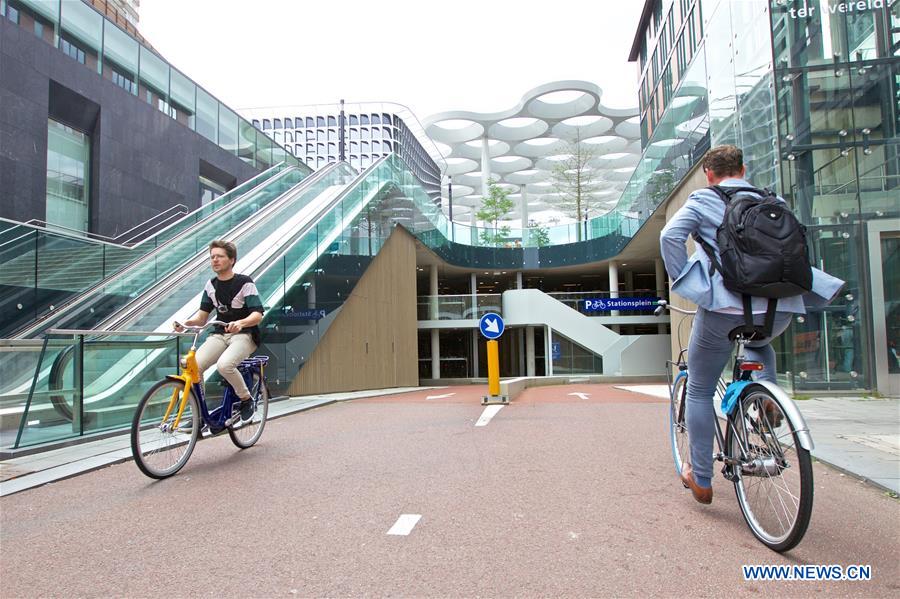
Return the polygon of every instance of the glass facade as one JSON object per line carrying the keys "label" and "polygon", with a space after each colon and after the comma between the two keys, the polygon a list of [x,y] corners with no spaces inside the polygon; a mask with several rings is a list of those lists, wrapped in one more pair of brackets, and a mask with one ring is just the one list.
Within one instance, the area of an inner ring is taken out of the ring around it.
{"label": "glass facade", "polygon": [[298,165],[299,161],[262,135],[256,136],[256,127],[240,117],[173,67],[150,48],[141,44],[134,36],[81,0],[4,0],[0,11],[3,16],[55,46],[69,57],[93,70],[127,92],[154,106],[159,110],[260,170],[268,169],[275,161],[283,160],[292,165]]}
{"label": "glass facade", "polygon": [[[770,3],[780,150],[778,164],[782,181],[781,190],[809,230],[812,256],[817,265],[847,281],[841,296],[824,311],[810,314],[794,326],[791,375],[798,389],[861,388],[897,391],[887,348],[896,343],[896,329],[887,322],[896,297],[895,273],[883,267],[896,259],[895,237],[900,229],[900,120],[900,3],[827,0],[815,3],[792,1]],[[879,253],[882,259],[876,263],[872,258]]]}
{"label": "glass facade", "polygon": [[70,230],[86,232],[89,228],[90,138],[84,133],[49,118],[48,127],[46,221],[49,225],[56,225]]}
{"label": "glass facade", "polygon": [[[641,101],[645,153],[617,208],[632,212],[642,222],[711,145],[732,143],[743,148],[750,180],[757,186],[774,188],[789,202],[808,229],[811,257],[817,267],[848,281],[840,296],[827,308],[799,317],[778,343],[779,371],[784,382],[798,391],[867,389],[900,392],[896,376],[890,373],[893,327],[889,314],[894,298],[894,277],[881,265],[891,257],[900,223],[900,136],[900,4],[877,0],[854,2],[842,0],[704,0],[679,2],[655,1],[638,53],[642,60]],[[684,38],[685,12],[697,10],[702,18],[700,38],[683,76],[673,77],[671,91],[661,62],[654,68],[655,56],[680,55],[670,40]],[[674,19],[675,39],[666,32],[669,19]],[[654,90],[662,89],[661,109]]]}

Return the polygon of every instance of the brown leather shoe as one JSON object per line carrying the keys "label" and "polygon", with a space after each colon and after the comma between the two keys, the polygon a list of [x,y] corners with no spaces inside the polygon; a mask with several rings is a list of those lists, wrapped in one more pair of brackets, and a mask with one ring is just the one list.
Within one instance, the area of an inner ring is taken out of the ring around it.
{"label": "brown leather shoe", "polygon": [[685,464],[683,471],[681,475],[681,480],[684,487],[690,489],[695,500],[702,504],[711,504],[713,495],[712,487],[708,488],[701,487],[696,483],[692,474],[692,470],[689,464]]}

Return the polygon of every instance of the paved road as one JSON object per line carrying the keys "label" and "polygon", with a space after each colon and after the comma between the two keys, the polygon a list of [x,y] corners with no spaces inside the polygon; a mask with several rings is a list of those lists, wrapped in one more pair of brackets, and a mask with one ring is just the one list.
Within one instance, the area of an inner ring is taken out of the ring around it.
{"label": "paved road", "polygon": [[[697,505],[675,480],[666,433],[665,402],[600,384],[532,389],[479,428],[481,387],[462,387],[342,403],[272,421],[258,446],[238,452],[225,436],[202,442],[183,472],[165,482],[151,482],[129,462],[0,499],[0,594],[4,597],[57,596],[338,596],[361,595],[452,596],[677,596],[768,595],[897,596],[900,591],[900,504],[877,490],[816,463],[816,511],[804,542],[787,556],[776,555],[755,541],[741,518],[732,489],[717,478],[713,506]],[[744,582],[741,564],[870,564],[874,575],[871,582]],[[422,515],[408,536],[386,534],[403,513]],[[569,393],[589,393],[587,400]],[[450,392],[452,397],[425,399]]]}

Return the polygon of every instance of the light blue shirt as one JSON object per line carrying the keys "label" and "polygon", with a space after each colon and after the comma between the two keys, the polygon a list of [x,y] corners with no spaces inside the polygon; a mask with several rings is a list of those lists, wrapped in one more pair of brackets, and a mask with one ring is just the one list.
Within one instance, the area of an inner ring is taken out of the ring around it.
{"label": "light blue shirt", "polygon": [[[661,254],[672,283],[672,291],[706,310],[724,312],[743,312],[743,304],[741,296],[725,288],[721,274],[717,270],[710,274],[710,260],[705,251],[699,247],[689,259],[685,243],[692,234],[696,233],[713,248],[718,256],[716,233],[724,218],[725,204],[712,190],[704,188],[691,193],[684,205],[664,227],[660,237]],[[778,312],[806,313],[807,308],[819,308],[830,302],[843,286],[845,282],[813,267],[813,281],[811,291],[805,294],[778,300],[777,308]],[[729,178],[719,183],[720,186],[737,187],[753,187],[747,181],[737,178]],[[753,312],[765,312],[768,299],[753,297]]]}

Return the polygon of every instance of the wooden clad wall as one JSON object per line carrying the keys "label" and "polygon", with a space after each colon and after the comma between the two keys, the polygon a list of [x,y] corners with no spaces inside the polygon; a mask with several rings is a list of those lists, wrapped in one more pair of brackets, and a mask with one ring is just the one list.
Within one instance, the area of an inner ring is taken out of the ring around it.
{"label": "wooden clad wall", "polygon": [[[705,175],[699,163],[683,178],[681,183],[672,193],[667,200],[665,208],[666,212],[666,223],[670,220],[677,210],[682,207],[691,193],[696,190],[707,186]],[[671,340],[673,360],[677,360],[681,347],[686,348],[689,340],[692,322],[692,318],[675,312],[671,312]],[[695,310],[696,306],[678,295],[670,292],[670,299],[673,305],[689,310]],[[694,251],[694,240],[688,240],[688,254],[691,255]]]}
{"label": "wooden clad wall", "polygon": [[300,395],[418,385],[417,307],[416,284],[416,251],[414,237],[404,229],[396,227],[386,243],[362,276],[332,324],[290,386],[290,395]]}

